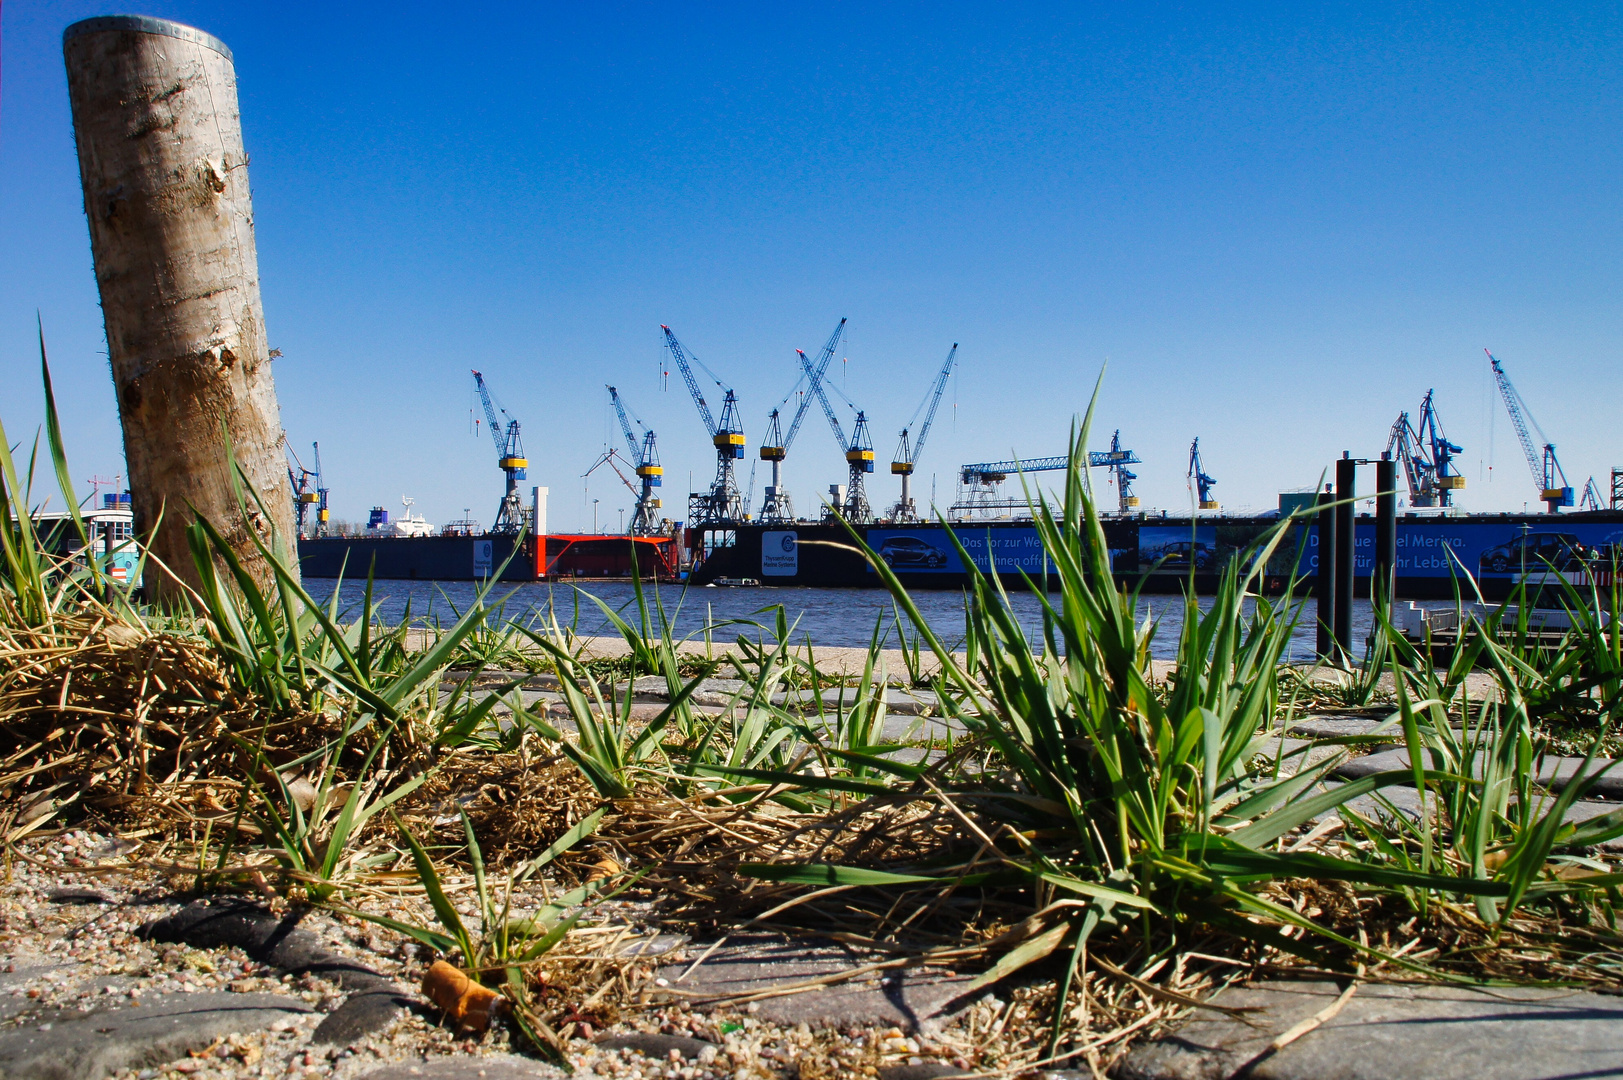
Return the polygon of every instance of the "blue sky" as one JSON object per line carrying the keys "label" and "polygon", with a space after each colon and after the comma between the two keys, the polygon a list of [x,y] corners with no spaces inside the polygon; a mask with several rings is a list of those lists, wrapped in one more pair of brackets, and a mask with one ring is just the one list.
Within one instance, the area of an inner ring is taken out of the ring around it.
{"label": "blue sky", "polygon": [[[1342,449],[1378,454],[1394,418],[1434,386],[1448,434],[1465,447],[1466,507],[1517,510],[1535,494],[1481,352],[1493,348],[1555,442],[1574,486],[1622,461],[1617,435],[1623,24],[1613,7],[1443,5],[501,5],[189,3],[154,0],[137,10],[206,28],[234,49],[251,167],[263,292],[284,425],[301,454],[318,438],[339,517],[414,496],[431,521],[492,516],[502,482],[492,446],[471,434],[473,366],[523,422],[533,482],[550,486],[553,530],[584,526],[631,501],[607,474],[579,479],[614,432],[604,384],[613,381],[660,437],[669,510],[709,480],[715,459],[679,381],[662,386],[661,322],[738,390],[750,443],[744,482],[770,410],[794,383],[794,347],[815,350],[841,315],[851,320],[835,379],[872,419],[881,465],[871,488],[876,505],[896,494],[884,464],[952,341],[961,361],[914,483],[948,502],[957,463],[1057,453],[1107,359],[1096,447],[1117,427],[1141,457],[1139,491],[1147,507],[1187,508],[1187,445],[1196,434],[1225,508],[1272,508],[1278,491],[1308,486]],[[0,12],[0,404],[11,439],[30,438],[41,417],[33,314],[44,316],[76,477],[122,471],[121,449],[74,157],[59,34],[74,19],[130,8],[11,1]],[[831,433],[814,412],[790,454],[785,481],[803,510],[845,472]]]}

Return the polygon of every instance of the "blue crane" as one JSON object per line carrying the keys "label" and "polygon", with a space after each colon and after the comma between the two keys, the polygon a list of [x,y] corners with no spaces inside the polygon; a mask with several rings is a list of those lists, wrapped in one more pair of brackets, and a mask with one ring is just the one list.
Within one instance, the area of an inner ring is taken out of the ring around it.
{"label": "blue crane", "polygon": [[[923,450],[954,365],[958,344],[954,342],[931,387],[906,427],[901,430],[899,443],[891,464],[891,473],[901,477],[901,496],[890,516],[899,521],[917,521],[914,501],[910,493],[910,479],[915,467],[916,458]],[[921,410],[925,416],[915,441],[909,442],[909,429]]]}
{"label": "blue crane", "polygon": [[1198,508],[1202,510],[1219,510],[1219,503],[1211,497],[1211,490],[1216,482],[1212,477],[1205,473],[1199,449],[1199,440],[1197,436],[1191,445],[1188,471],[1187,476],[1197,487]]}
{"label": "blue crane", "polygon": [[[1558,514],[1561,507],[1574,506],[1574,494],[1556,455],[1556,448],[1539,426],[1497,359],[1485,349],[1491,364],[1495,380],[1517,434],[1530,470],[1549,514]],[[1528,429],[1529,422],[1543,440],[1542,455],[1536,449]]]}
{"label": "blue crane", "polygon": [[1586,482],[1580,498],[1579,505],[1582,510],[1589,511],[1598,511],[1604,509],[1599,488],[1593,476],[1590,476]]}
{"label": "blue crane", "polygon": [[[1069,457],[1064,455],[1022,460],[1010,460],[963,465],[958,472],[961,485],[969,489],[963,506],[971,510],[989,510],[1015,506],[996,501],[998,486],[1012,474],[1065,470],[1069,465]],[[1125,477],[1127,495],[1121,498],[1121,510],[1129,509],[1126,499],[1131,498],[1131,505],[1136,506],[1139,500],[1131,496],[1131,483],[1137,477],[1124,466],[1142,462],[1132,450],[1120,448],[1119,429],[1112,440],[1112,448],[1108,451],[1089,451],[1088,467],[1109,469],[1115,474],[1119,491]]]}
{"label": "blue crane", "polygon": [[1422,402],[1419,425],[1412,423],[1408,412],[1402,412],[1391,430],[1387,452],[1403,465],[1412,507],[1452,506],[1452,492],[1464,488],[1465,480],[1453,465],[1453,458],[1464,450],[1450,441],[1443,434],[1434,404],[1434,393],[1429,389]]}
{"label": "blue crane", "polygon": [[1435,472],[1438,505],[1447,506],[1452,505],[1452,492],[1466,487],[1466,479],[1453,464],[1454,457],[1464,452],[1462,447],[1449,441],[1443,433],[1433,399],[1435,393],[1429,388],[1421,407],[1418,435],[1428,447]]}
{"label": "blue crane", "polygon": [[[498,455],[498,465],[503,470],[506,482],[504,495],[499,505],[492,531],[496,533],[519,533],[524,527],[524,509],[518,489],[519,482],[527,478],[527,464],[522,445],[519,422],[495,401],[481,372],[475,369],[472,373]],[[497,416],[498,409],[507,422],[504,429]]]}
{"label": "blue crane", "polygon": [[659,510],[663,503],[653,489],[661,487],[663,470],[658,457],[655,432],[637,419],[637,426],[644,430],[641,440],[634,433],[627,409],[615,386],[607,386],[632,461],[636,462],[635,472],[640,482],[637,505],[630,526],[630,534],[636,536],[655,535],[661,532],[661,517]]}
{"label": "blue crane", "polygon": [[867,420],[862,410],[856,410],[856,418],[851,439],[847,440],[838,417],[827,399],[821,373],[804,351],[796,349],[797,354],[808,383],[808,392],[818,401],[845,456],[848,467],[848,482],[842,503],[838,508],[848,521],[862,523],[870,520],[871,512],[865,490],[865,475],[873,472],[875,457]]}
{"label": "blue crane", "polygon": [[326,536],[329,517],[329,489],[324,482],[318,441],[313,443],[315,489],[318,499],[316,504],[317,518],[315,534],[318,538]]}
{"label": "blue crane", "polygon": [[286,467],[294,500],[296,520],[296,533],[299,538],[307,537],[307,516],[311,507],[321,502],[322,494],[319,489],[319,461],[317,470],[307,469],[290,446],[287,450],[294,462]]}
{"label": "blue crane", "polygon": [[665,342],[676,362],[717,453],[717,475],[708,493],[689,493],[689,522],[693,527],[739,521],[742,516],[742,502],[735,476],[733,462],[744,457],[745,438],[740,421],[735,393],[705,367],[706,372],[725,394],[720,423],[714,419],[691,367],[691,363],[701,363],[684,349],[668,325],[661,325]]}
{"label": "blue crane", "polygon": [[[781,466],[798,433],[812,400],[810,392],[803,392],[786,437],[781,433],[780,410],[808,378],[803,372],[790,392],[769,415],[767,436],[759,452],[760,458],[769,462],[772,471],[771,484],[765,489],[760,521],[771,523],[784,523],[795,519],[789,494],[782,488]],[[821,379],[838,347],[848,319],[842,318],[823,347],[814,366],[817,378]]]}
{"label": "blue crane", "polygon": [[1130,451],[1124,451],[1120,444],[1120,433],[1118,428],[1113,434],[1110,451],[1113,461],[1110,467],[1114,475],[1118,490],[1119,509],[1124,514],[1140,506],[1140,499],[1133,493],[1132,484],[1138,478],[1136,474],[1127,469],[1126,465],[1139,461]]}

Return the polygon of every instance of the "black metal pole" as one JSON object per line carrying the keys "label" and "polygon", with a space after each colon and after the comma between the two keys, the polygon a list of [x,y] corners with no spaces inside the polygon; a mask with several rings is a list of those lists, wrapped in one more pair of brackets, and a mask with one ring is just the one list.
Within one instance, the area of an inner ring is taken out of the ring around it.
{"label": "black metal pole", "polygon": [[1316,519],[1317,547],[1317,573],[1316,590],[1317,624],[1316,655],[1322,658],[1332,656],[1335,596],[1334,581],[1335,551],[1335,528],[1334,511],[1328,507],[1335,499],[1333,486],[1327,484],[1317,499],[1319,508]]}
{"label": "black metal pole", "polygon": [[1342,662],[1346,662],[1351,657],[1352,629],[1352,615],[1356,558],[1355,518],[1353,501],[1356,487],[1356,463],[1345,450],[1343,458],[1336,461],[1335,493],[1338,504],[1335,509],[1335,596],[1334,633],[1336,649]]}
{"label": "black metal pole", "polygon": [[1390,620],[1395,586],[1396,510],[1397,463],[1391,459],[1390,453],[1383,453],[1381,460],[1376,463],[1376,524],[1374,572],[1371,581],[1371,599],[1378,609]]}

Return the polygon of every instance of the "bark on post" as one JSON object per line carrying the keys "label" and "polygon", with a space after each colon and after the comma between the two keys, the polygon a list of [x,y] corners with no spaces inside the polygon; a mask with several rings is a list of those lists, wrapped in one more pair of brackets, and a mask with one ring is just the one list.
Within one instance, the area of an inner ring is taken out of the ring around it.
{"label": "bark on post", "polygon": [[[64,32],[64,49],[85,206],[123,432],[136,528],[163,562],[186,581],[196,581],[184,527],[193,519],[188,504],[218,527],[258,579],[271,579],[246,528],[294,548],[294,517],[261,303],[249,184],[231,51],[215,37],[185,25],[145,17],[115,15],[76,22]],[[222,431],[229,433],[232,450],[269,512],[245,524],[233,494]],[[178,591],[162,574],[149,572],[146,582],[162,597]]]}

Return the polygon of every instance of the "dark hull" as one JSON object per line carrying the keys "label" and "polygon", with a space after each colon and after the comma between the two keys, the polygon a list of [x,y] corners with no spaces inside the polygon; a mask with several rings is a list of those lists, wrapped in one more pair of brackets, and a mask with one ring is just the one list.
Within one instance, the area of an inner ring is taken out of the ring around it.
{"label": "dark hull", "polygon": [[[1623,512],[1605,511],[1552,517],[1545,515],[1399,516],[1395,590],[1398,599],[1474,599],[1477,588],[1489,601],[1507,597],[1523,579],[1549,581],[1552,567],[1580,587],[1610,584],[1609,567],[1623,552]],[[1147,592],[1178,593],[1193,585],[1198,594],[1213,591],[1225,566],[1236,557],[1251,557],[1252,546],[1278,523],[1274,517],[1152,517],[1108,518],[1103,525],[1116,580]],[[756,578],[766,585],[814,587],[875,587],[880,581],[845,527],[821,524],[751,525],[727,530],[731,543],[714,548],[692,573],[696,585],[724,578]],[[934,523],[909,526],[878,524],[856,530],[908,588],[960,588],[969,580],[963,557],[944,526]],[[1008,584],[1045,574],[1041,545],[1030,522],[955,523],[953,529],[972,563],[984,572],[994,569]],[[1297,577],[1296,595],[1311,595],[1316,583],[1317,529],[1298,524],[1275,550],[1261,582],[1264,591],[1282,593]],[[1363,515],[1357,521],[1355,587],[1358,594],[1367,597],[1374,558],[1374,519]]]}
{"label": "dark hull", "polygon": [[364,579],[369,575],[381,580],[476,580],[489,577],[507,561],[502,581],[525,581],[537,579],[533,543],[528,541],[512,560],[515,536],[495,534],[480,536],[436,536],[403,538],[351,537],[306,538],[298,542],[302,575],[311,578],[333,578]]}

